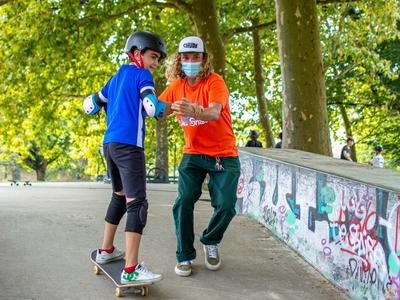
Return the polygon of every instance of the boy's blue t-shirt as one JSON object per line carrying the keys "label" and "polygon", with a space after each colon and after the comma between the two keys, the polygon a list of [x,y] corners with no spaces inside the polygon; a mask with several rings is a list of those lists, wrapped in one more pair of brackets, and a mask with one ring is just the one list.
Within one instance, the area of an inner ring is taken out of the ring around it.
{"label": "boy's blue t-shirt", "polygon": [[154,89],[154,84],[152,75],[149,70],[137,67],[133,65],[123,65],[114,76],[110,78],[106,85],[102,88],[99,94],[103,101],[107,101],[107,106],[106,110],[107,118],[107,128],[104,137],[103,143],[106,144],[112,142],[134,145],[143,148],[145,135],[145,123],[146,113],[143,107],[140,92],[149,87]]}

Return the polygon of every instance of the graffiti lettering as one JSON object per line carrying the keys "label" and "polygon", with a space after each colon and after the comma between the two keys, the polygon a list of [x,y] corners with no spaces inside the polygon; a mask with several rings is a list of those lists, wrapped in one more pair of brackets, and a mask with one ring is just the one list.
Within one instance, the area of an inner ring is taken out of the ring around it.
{"label": "graffiti lettering", "polygon": [[353,258],[352,257],[349,261],[349,267],[351,275],[353,278],[358,280],[363,283],[368,284],[375,284],[377,281],[377,273],[375,269],[373,268],[368,270],[364,270],[363,266],[358,264],[357,260]]}
{"label": "graffiti lettering", "polygon": [[277,214],[272,207],[269,207],[268,205],[264,207],[264,210],[263,219],[266,225],[271,227],[276,225],[278,221]]}

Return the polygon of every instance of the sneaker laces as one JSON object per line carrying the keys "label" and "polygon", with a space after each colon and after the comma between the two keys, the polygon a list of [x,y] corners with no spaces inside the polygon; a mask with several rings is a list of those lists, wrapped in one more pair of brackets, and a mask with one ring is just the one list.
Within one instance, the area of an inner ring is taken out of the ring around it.
{"label": "sneaker laces", "polygon": [[190,265],[191,263],[191,261],[183,261],[178,263],[180,264],[178,265]]}
{"label": "sneaker laces", "polygon": [[217,258],[218,249],[216,245],[207,245],[208,255],[211,258]]}
{"label": "sneaker laces", "polygon": [[145,265],[144,262],[142,262],[138,265],[137,269],[140,273],[145,274],[152,275],[154,274],[150,271],[148,269]]}

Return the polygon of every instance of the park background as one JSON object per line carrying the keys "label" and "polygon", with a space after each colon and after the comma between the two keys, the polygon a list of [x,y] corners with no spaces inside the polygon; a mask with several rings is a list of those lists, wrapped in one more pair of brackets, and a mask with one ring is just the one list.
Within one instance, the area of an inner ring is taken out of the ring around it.
{"label": "park background", "polygon": [[[258,130],[264,146],[273,148],[279,134],[283,130],[283,147],[302,150],[337,157],[348,135],[354,137],[356,142],[353,153],[359,163],[367,163],[371,158],[373,147],[379,144],[384,147],[385,167],[400,171],[400,80],[398,76],[400,63],[400,5],[398,0],[369,0],[363,1],[329,0],[308,1],[270,0],[180,0],[126,1],[68,0],[24,1],[0,0],[0,182],[12,179],[45,181],[94,180],[105,172],[104,160],[98,150],[105,128],[105,115],[88,116],[83,113],[82,103],[87,94],[97,92],[127,59],[123,51],[126,39],[133,31],[150,30],[162,36],[167,43],[169,56],[176,51],[179,40],[185,36],[195,34],[203,38],[213,58],[215,71],[224,76],[231,95],[232,118],[238,146],[244,146],[250,129]],[[174,117],[157,121],[148,117],[145,150],[148,169],[167,170],[169,176],[173,176],[182,154],[183,142],[182,131]],[[158,94],[167,85],[164,78],[165,64],[154,73]]]}

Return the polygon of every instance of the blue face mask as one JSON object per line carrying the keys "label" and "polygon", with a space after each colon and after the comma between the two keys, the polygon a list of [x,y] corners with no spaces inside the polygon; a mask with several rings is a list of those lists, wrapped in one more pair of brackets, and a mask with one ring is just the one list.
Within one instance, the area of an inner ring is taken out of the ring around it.
{"label": "blue face mask", "polygon": [[198,73],[200,69],[201,65],[201,62],[191,63],[184,63],[183,61],[182,65],[182,69],[186,76],[189,77],[195,77]]}

